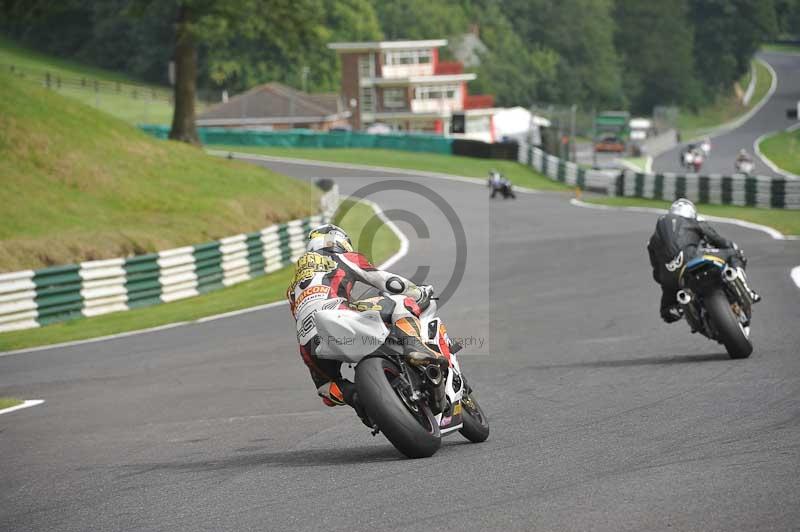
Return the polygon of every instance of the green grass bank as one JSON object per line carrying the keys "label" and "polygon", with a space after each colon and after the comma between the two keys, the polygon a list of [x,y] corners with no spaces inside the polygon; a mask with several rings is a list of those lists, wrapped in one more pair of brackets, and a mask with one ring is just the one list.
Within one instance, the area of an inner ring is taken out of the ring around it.
{"label": "green grass bank", "polygon": [[319,190],[310,184],[247,164],[209,156],[200,149],[175,142],[157,141],[127,123],[68,98],[0,72],[0,173],[3,183],[0,192],[3,222],[0,226],[0,272],[4,272],[151,252],[208,241],[239,233],[256,230],[278,222],[300,218],[318,212]]}
{"label": "green grass bank", "polygon": [[[98,337],[170,324],[195,320],[204,317],[243,309],[282,300],[294,272],[291,266],[270,274],[217,291],[187,299],[155,306],[59,323],[35,329],[0,333],[0,352]],[[375,213],[371,207],[363,203],[353,204],[348,200],[344,200],[335,221],[349,233],[354,243],[363,245],[361,234],[366,226],[374,224]],[[372,245],[360,250],[377,265],[399,250],[400,242],[396,235],[386,226],[381,223],[371,240]]]}
{"label": "green grass bank", "polygon": [[17,406],[23,403],[21,400],[13,398],[4,397],[0,397],[0,410]]}
{"label": "green grass bank", "polygon": [[31,86],[44,86],[46,79],[46,73],[50,74],[52,91],[74,99],[132,123],[171,124],[173,106],[170,102],[171,88],[142,82],[120,73],[102,69],[39,53],[22,46],[4,37],[0,37],[0,72],[12,75]]}
{"label": "green grass bank", "polygon": [[764,156],[782,169],[800,176],[800,128],[793,131],[784,131],[773,134],[763,139],[759,144],[759,148]]}

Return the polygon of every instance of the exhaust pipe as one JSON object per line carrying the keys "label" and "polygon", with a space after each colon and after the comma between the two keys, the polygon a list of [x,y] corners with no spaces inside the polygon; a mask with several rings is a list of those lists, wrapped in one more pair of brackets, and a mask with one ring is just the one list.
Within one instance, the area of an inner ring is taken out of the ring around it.
{"label": "exhaust pipe", "polygon": [[678,302],[682,305],[688,305],[691,301],[692,299],[689,293],[684,290],[679,290],[676,295]]}
{"label": "exhaust pipe", "polygon": [[727,282],[733,282],[739,278],[739,274],[738,269],[734,268],[730,266],[726,266],[723,270],[723,279]]}
{"label": "exhaust pipe", "polygon": [[427,377],[435,387],[442,383],[442,371],[439,365],[435,364],[431,364],[425,367],[425,373]]}

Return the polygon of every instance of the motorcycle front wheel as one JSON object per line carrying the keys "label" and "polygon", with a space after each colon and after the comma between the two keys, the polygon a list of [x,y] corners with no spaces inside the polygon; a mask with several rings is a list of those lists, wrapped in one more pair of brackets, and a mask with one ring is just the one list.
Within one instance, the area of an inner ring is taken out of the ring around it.
{"label": "motorcycle front wheel", "polygon": [[732,310],[731,305],[724,291],[720,289],[716,289],[705,298],[705,304],[720,340],[724,344],[729,355],[733,359],[741,359],[748,358],[752,352],[753,346],[744,328]]}
{"label": "motorcycle front wheel", "polygon": [[469,393],[465,393],[461,401],[462,407],[462,419],[463,425],[459,432],[468,440],[474,443],[479,443],[484,441],[488,438],[490,431],[488,420],[486,416],[470,390]]}
{"label": "motorcycle front wheel", "polygon": [[422,458],[431,456],[441,447],[441,435],[439,425],[429,407],[422,402],[412,400],[408,395],[400,370],[396,364],[387,359],[379,357],[370,357],[360,361],[355,370],[355,379],[360,401],[370,418],[398,451],[410,458]]}

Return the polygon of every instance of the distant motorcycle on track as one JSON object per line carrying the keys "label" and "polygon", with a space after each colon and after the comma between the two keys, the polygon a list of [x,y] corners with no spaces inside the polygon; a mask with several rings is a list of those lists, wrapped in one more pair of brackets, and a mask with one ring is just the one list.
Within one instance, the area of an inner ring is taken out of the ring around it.
{"label": "distant motorcycle on track", "polygon": [[693,155],[691,162],[691,168],[694,173],[699,173],[701,169],[705,159],[705,157],[702,150],[696,150]]}
{"label": "distant motorcycle on track", "polygon": [[490,198],[493,199],[499,192],[504,199],[517,199],[513,189],[513,185],[508,179],[497,172],[491,170],[489,179],[487,181],[487,185],[491,190]]}
{"label": "distant motorcycle on track", "polygon": [[735,168],[736,172],[742,174],[746,176],[751,176],[753,172],[754,168],[754,163],[750,160],[737,160],[735,164]]}

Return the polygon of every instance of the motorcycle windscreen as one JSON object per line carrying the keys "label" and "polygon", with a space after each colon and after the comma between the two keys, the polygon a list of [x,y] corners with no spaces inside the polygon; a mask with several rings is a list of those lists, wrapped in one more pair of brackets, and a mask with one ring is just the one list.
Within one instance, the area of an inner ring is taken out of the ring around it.
{"label": "motorcycle windscreen", "polygon": [[315,313],[315,322],[320,342],[316,350],[316,354],[319,358],[336,360],[348,363],[357,363],[364,357],[372,353],[382,345],[389,334],[389,330],[384,324],[379,312],[374,310],[359,312],[343,309],[333,309],[331,310],[320,310]]}

